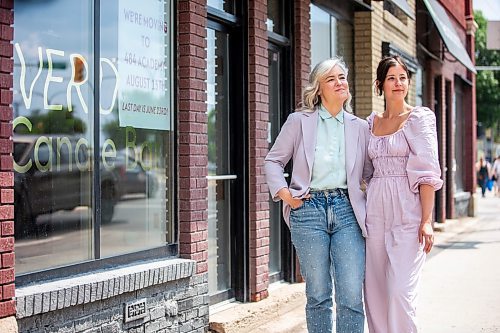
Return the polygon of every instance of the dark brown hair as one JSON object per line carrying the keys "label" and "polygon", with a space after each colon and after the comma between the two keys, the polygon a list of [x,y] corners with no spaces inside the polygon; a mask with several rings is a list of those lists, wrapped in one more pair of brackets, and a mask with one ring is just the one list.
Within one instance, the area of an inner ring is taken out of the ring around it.
{"label": "dark brown hair", "polygon": [[387,56],[382,59],[379,63],[377,68],[375,86],[376,92],[380,97],[383,92],[383,87],[385,79],[390,68],[395,66],[399,64],[405,71],[409,79],[411,78],[411,74],[408,69],[408,68],[400,56],[394,55],[396,56]]}

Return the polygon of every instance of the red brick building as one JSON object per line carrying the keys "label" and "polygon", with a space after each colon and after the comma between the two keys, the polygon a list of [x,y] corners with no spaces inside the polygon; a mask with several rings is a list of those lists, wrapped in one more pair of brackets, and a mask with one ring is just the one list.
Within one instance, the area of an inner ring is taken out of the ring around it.
{"label": "red brick building", "polygon": [[472,1],[448,1],[426,0],[417,2],[417,37],[419,62],[424,65],[424,79],[423,103],[430,106],[436,113],[437,118],[441,166],[443,171],[444,187],[437,193],[436,208],[436,220],[443,221],[447,218],[474,215],[475,172],[474,165],[476,157],[476,116],[474,50],[474,35],[476,27],[473,17]]}

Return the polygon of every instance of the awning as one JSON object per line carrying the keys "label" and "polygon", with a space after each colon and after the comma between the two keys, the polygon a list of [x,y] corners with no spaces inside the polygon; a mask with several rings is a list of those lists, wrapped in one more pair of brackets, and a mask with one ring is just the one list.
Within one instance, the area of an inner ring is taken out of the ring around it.
{"label": "awning", "polygon": [[438,30],[440,35],[444,42],[449,52],[459,61],[472,72],[476,73],[475,67],[472,62],[470,57],[460,39],[445,9],[435,0],[423,0]]}
{"label": "awning", "polygon": [[400,8],[405,14],[413,20],[415,20],[415,16],[412,11],[406,0],[390,0],[393,4]]}

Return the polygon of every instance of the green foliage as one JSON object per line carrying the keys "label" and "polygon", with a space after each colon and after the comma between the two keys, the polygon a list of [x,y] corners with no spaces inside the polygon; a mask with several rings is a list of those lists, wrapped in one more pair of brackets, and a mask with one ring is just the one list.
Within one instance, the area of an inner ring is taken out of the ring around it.
{"label": "green foliage", "polygon": [[67,107],[60,110],[51,110],[46,113],[42,113],[38,110],[34,110],[31,115],[27,117],[33,125],[31,133],[25,126],[20,126],[16,128],[16,133],[19,134],[78,134],[86,132],[86,125],[82,119],[75,117],[73,112],[69,112]]}
{"label": "green foliage", "polygon": [[[476,78],[477,117],[478,122],[480,122],[486,127],[491,127],[496,125],[500,120],[500,71],[478,71]],[[490,50],[486,48],[487,21],[481,11],[475,11],[474,16],[475,20],[478,25],[478,29],[475,36],[476,62],[476,66],[500,66],[500,52],[497,50]]]}
{"label": "green foliage", "polygon": [[[114,142],[117,149],[119,150],[125,148],[127,140],[126,133],[126,127],[120,127],[119,123],[118,110],[116,106],[115,106],[110,114],[105,117],[106,121],[105,123],[101,117],[102,125],[102,132],[105,134],[104,139],[110,139]],[[153,137],[155,137],[154,133],[159,132],[154,130],[136,128],[134,129],[135,137],[135,143],[140,144],[149,140]]]}

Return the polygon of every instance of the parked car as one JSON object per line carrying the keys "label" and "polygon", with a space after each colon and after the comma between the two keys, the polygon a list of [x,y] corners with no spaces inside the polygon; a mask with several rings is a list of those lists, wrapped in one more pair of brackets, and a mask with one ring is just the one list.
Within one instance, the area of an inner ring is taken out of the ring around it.
{"label": "parked car", "polygon": [[[63,210],[71,210],[80,206],[92,207],[92,175],[88,147],[84,144],[76,144],[80,138],[66,135],[50,135],[50,137],[43,137],[32,135],[21,135],[15,134],[13,138],[14,144],[13,155],[16,166],[14,185],[15,215],[15,229],[18,236],[30,234],[38,230],[36,222],[37,216]],[[105,168],[101,166],[100,170],[101,198],[101,221],[105,223],[111,221],[114,213],[115,206],[121,195],[119,170],[115,168]]]}
{"label": "parked car", "polygon": [[145,169],[141,163],[136,159],[133,150],[119,150],[117,153],[115,158],[109,159],[113,163],[115,168],[118,170],[120,177],[120,191],[121,196],[129,194],[144,194],[148,197],[153,197],[158,189],[158,182],[154,173]]}

